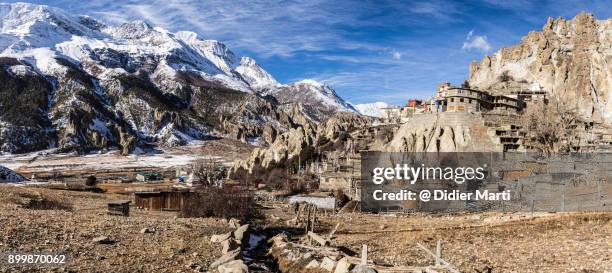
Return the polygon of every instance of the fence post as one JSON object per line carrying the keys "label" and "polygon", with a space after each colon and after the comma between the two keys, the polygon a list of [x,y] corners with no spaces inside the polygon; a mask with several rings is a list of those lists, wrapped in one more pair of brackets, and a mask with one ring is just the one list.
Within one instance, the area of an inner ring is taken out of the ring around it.
{"label": "fence post", "polygon": [[601,180],[598,180],[597,183],[597,190],[598,200],[599,206],[600,208],[604,206],[603,201],[603,197],[601,191]]}
{"label": "fence post", "polygon": [[367,266],[368,252],[368,246],[365,244],[362,245],[361,261],[361,265]]}
{"label": "fence post", "polygon": [[565,211],[565,200],[566,188],[564,183],[562,194],[561,207],[560,211],[562,212]]}
{"label": "fence post", "polygon": [[318,209],[315,204],[314,206],[313,204],[313,218],[312,222],[311,231],[314,232],[317,220],[317,213]]}
{"label": "fence post", "polygon": [[305,232],[306,233],[308,233],[310,226],[311,213],[310,204],[307,204],[306,207],[307,214],[306,215]]}
{"label": "fence post", "polygon": [[440,240],[437,241],[436,252],[436,256],[437,256],[435,260],[435,264],[436,266],[440,266],[441,265],[440,261],[442,258],[442,241]]}

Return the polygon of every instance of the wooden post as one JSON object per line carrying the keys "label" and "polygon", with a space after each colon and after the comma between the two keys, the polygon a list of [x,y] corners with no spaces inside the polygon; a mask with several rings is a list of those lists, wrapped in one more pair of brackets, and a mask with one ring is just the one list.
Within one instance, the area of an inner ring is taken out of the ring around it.
{"label": "wooden post", "polygon": [[298,225],[302,223],[302,212],[304,208],[304,206],[302,204],[298,203],[298,210],[296,218],[296,224]]}
{"label": "wooden post", "polygon": [[329,241],[330,241],[336,232],[340,224],[341,223],[337,223],[333,230],[328,234],[327,239]]}
{"label": "wooden post", "polygon": [[430,255],[434,256],[436,260],[439,260],[442,265],[449,271],[453,273],[460,273],[460,271],[456,270],[452,265],[443,259],[439,257],[434,253],[424,246],[419,243],[417,243],[417,246],[426,252]]}
{"label": "wooden post", "polygon": [[322,237],[318,235],[313,232],[308,232],[307,234],[310,240],[312,240],[316,241],[319,245],[323,246],[327,246],[329,243],[329,241]]}
{"label": "wooden post", "polygon": [[362,245],[361,261],[361,265],[366,266],[367,266],[368,252],[368,246],[365,244]]}
{"label": "wooden post", "polygon": [[310,204],[307,204],[306,206],[307,214],[305,228],[305,233],[308,233],[310,226],[311,213]]}
{"label": "wooden post", "polygon": [[597,192],[599,207],[602,208],[604,206],[603,201],[603,197],[601,191],[601,180],[598,180],[597,183]]}
{"label": "wooden post", "polygon": [[315,204],[314,206],[313,204],[313,219],[311,229],[312,232],[314,232],[315,227],[317,219],[317,213],[318,209]]}
{"label": "wooden post", "polygon": [[563,211],[561,212],[565,211],[565,193],[566,189],[565,184],[563,187],[561,208],[560,211]]}
{"label": "wooden post", "polygon": [[436,252],[436,259],[435,264],[436,266],[440,266],[441,265],[442,253],[442,241],[440,240],[437,241]]}

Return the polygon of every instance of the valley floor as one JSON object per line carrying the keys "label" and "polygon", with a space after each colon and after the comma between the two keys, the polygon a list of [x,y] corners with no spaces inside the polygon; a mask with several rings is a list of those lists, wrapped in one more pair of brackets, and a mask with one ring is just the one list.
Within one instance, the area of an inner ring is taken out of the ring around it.
{"label": "valley floor", "polygon": [[[0,186],[0,253],[28,253],[32,254],[44,252],[67,253],[69,257],[67,264],[63,266],[33,267],[27,268],[10,266],[0,261],[0,272],[14,272],[18,271],[31,272],[49,271],[54,272],[183,272],[206,271],[208,265],[216,259],[218,246],[213,246],[210,241],[211,235],[229,231],[227,222],[211,218],[175,218],[176,213],[166,212],[154,212],[131,209],[129,217],[107,215],[107,202],[118,199],[125,199],[126,196],[20,187]],[[29,200],[44,198],[60,204],[70,204],[73,210],[51,209],[42,210],[26,208]],[[102,244],[94,242],[93,238],[106,235],[114,244]],[[150,233],[141,233],[144,228],[149,229]]]}
{"label": "valley floor", "polygon": [[50,151],[42,151],[26,154],[0,154],[0,165],[16,171],[29,179],[35,175],[35,180],[42,181],[54,180],[59,181],[69,181],[73,179],[81,179],[90,175],[96,175],[99,181],[112,180],[118,180],[129,175],[133,176],[136,172],[143,171],[170,172],[169,176],[173,177],[176,168],[189,167],[196,160],[206,158],[215,158],[227,165],[231,165],[239,158],[244,158],[253,150],[254,146],[233,140],[225,139],[204,141],[195,141],[188,145],[169,148],[161,148],[127,156],[122,156],[118,150],[89,154],[81,156],[74,154],[55,154]]}
{"label": "valley floor", "polygon": [[[612,269],[612,213],[570,213],[510,214],[492,213],[444,215],[412,214],[397,214],[377,215],[357,213],[341,213],[337,215],[323,214],[315,232],[326,235],[337,223],[341,223],[332,243],[359,254],[363,244],[368,244],[370,259],[387,264],[424,266],[433,264],[433,259],[417,247],[417,242],[434,249],[438,239],[443,240],[443,257],[462,272],[474,272],[490,267],[495,272],[601,272]],[[226,221],[212,218],[177,218],[176,213],[147,211],[132,208],[128,217],[106,215],[106,203],[113,200],[130,199],[127,195],[79,192],[30,187],[18,187],[3,185],[0,190],[0,252],[64,252],[70,255],[69,263],[61,267],[31,268],[25,271],[78,272],[189,272],[206,271],[212,262],[220,256],[220,246],[211,244],[210,236],[230,231]],[[266,222],[260,226],[277,230],[291,230],[284,221],[294,217],[292,209],[289,205],[278,205],[264,210]],[[61,206],[44,210],[30,206],[32,201],[43,198],[61,204],[69,204],[73,210],[62,210]],[[92,241],[99,236],[105,236],[116,242],[112,244],[100,244]],[[0,272],[13,272],[17,269],[0,263]],[[144,228],[150,229],[151,233],[141,233]]]}
{"label": "valley floor", "polygon": [[341,217],[344,228],[338,231],[337,244],[344,245],[357,252],[361,249],[362,244],[367,244],[371,257],[391,264],[427,266],[433,263],[434,259],[416,246],[420,243],[435,251],[437,240],[443,240],[443,258],[463,272],[485,272],[487,267],[493,268],[492,272],[604,272],[612,269],[612,213],[566,213],[535,215],[526,214],[504,215],[495,213],[491,214],[448,215],[431,216],[427,215],[392,216],[357,215]]}

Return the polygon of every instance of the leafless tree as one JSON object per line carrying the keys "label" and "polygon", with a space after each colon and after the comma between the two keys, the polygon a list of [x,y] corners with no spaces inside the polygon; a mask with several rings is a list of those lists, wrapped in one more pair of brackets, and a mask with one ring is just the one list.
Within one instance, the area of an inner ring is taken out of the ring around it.
{"label": "leafless tree", "polygon": [[514,80],[514,78],[513,77],[509,75],[509,71],[505,70],[502,74],[498,76],[498,80],[501,82],[509,82]]}
{"label": "leafless tree", "polygon": [[210,158],[208,159],[201,159],[194,162],[192,167],[194,179],[194,183],[199,183],[203,185],[208,187],[218,185],[227,175],[225,167],[221,163],[221,162],[215,159]]}
{"label": "leafless tree", "polygon": [[548,103],[538,102],[531,105],[525,110],[521,120],[523,127],[527,133],[527,142],[538,151],[547,153],[558,152],[568,152],[573,151],[573,147],[577,146],[580,141],[578,127],[581,121],[575,109],[568,102],[561,100],[555,100]]}

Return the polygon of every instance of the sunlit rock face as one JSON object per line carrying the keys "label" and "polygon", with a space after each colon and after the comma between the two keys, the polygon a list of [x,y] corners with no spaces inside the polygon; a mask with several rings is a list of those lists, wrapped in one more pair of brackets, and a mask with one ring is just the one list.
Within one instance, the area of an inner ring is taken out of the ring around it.
{"label": "sunlit rock face", "polygon": [[[568,20],[561,18],[555,19],[549,18],[541,31],[533,31],[523,38],[520,44],[510,47],[501,49],[491,56],[485,56],[479,63],[475,62],[470,66],[470,75],[469,82],[471,86],[486,89],[501,89],[508,87],[530,89],[541,89],[550,93],[552,97],[565,100],[576,106],[581,115],[596,122],[612,123],[612,19],[602,20],[595,19],[592,14],[580,13],[575,18]],[[506,74],[506,81],[499,81]]]}

